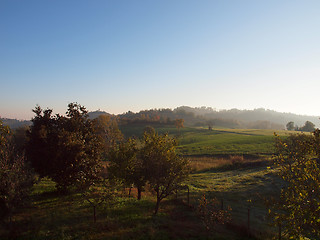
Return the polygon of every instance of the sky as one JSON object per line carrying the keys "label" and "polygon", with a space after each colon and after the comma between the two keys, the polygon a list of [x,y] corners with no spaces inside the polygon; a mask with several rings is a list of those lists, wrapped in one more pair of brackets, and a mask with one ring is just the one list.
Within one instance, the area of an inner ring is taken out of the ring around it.
{"label": "sky", "polygon": [[249,109],[262,108],[305,115],[320,116],[320,13],[320,1],[304,0],[240,0],[159,0],[155,1],[129,0],[52,0],[0,0],[0,116],[8,118],[31,119],[34,115],[32,111],[36,105],[54,110],[54,112],[64,114],[69,103],[76,102],[86,107],[89,111],[102,110],[114,114],[158,108],[175,108],[179,106],[188,106],[195,107],[206,106],[218,109]]}

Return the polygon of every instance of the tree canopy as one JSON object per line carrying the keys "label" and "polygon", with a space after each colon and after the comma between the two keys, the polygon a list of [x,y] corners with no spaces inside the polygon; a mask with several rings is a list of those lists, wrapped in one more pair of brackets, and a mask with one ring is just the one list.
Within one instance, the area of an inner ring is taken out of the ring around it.
{"label": "tree canopy", "polygon": [[286,140],[277,137],[276,144],[277,154],[274,162],[279,170],[278,174],[286,183],[281,192],[280,197],[273,206],[273,214],[277,222],[285,229],[289,236],[298,239],[304,236],[311,238],[320,237],[320,160],[320,130],[317,129],[312,135],[298,134],[289,136]]}
{"label": "tree canopy", "polygon": [[0,121],[0,220],[7,216],[11,217],[12,213],[17,207],[22,205],[28,200],[27,197],[30,191],[33,184],[33,173],[30,168],[27,164],[23,155],[19,155],[15,150],[12,144],[11,132],[9,128],[3,125],[2,121]]}
{"label": "tree canopy", "polygon": [[155,132],[145,132],[143,139],[143,146],[141,150],[141,157],[143,161],[143,165],[146,170],[146,178],[151,187],[157,196],[157,200],[155,210],[155,215],[158,212],[161,200],[174,193],[174,192],[179,186],[182,182],[187,176],[189,172],[188,162],[184,159],[177,155],[176,151],[177,141],[173,138],[169,137],[167,134],[161,135]]}
{"label": "tree canopy", "polygon": [[143,165],[142,160],[139,155],[139,149],[137,143],[134,139],[129,138],[129,139],[118,144],[118,146],[110,151],[109,158],[109,165],[108,169],[110,173],[110,178],[115,178],[121,181],[126,185],[129,186],[133,185],[137,187],[138,193],[138,200],[141,200],[141,195],[143,188],[146,184],[145,169]]}
{"label": "tree canopy", "polygon": [[286,126],[287,130],[291,131],[295,129],[294,122],[291,121],[287,123]]}
{"label": "tree canopy", "polygon": [[57,187],[62,190],[66,190],[68,186],[72,186],[78,181],[91,181],[95,179],[100,169],[100,161],[103,149],[103,141],[100,135],[96,134],[96,130],[94,122],[88,118],[87,111],[84,107],[76,103],[70,103],[65,116],[58,115],[52,116],[52,109],[42,110],[38,105],[33,111],[36,115],[32,120],[32,125],[28,133],[28,140],[26,148],[27,157],[36,171],[41,176],[47,176],[51,178],[57,183]]}

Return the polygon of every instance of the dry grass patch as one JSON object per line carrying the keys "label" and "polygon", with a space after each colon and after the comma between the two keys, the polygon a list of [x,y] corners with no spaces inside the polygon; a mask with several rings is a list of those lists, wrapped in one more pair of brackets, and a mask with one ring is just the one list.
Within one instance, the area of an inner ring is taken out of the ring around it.
{"label": "dry grass patch", "polygon": [[236,169],[242,167],[248,167],[252,166],[254,167],[259,166],[264,163],[268,161],[268,159],[262,157],[258,158],[246,158],[242,156],[236,155],[230,155],[232,156],[219,157],[209,156],[205,156],[195,157],[197,156],[188,157],[189,163],[190,161],[190,166],[193,172],[197,172],[206,170],[224,168]]}

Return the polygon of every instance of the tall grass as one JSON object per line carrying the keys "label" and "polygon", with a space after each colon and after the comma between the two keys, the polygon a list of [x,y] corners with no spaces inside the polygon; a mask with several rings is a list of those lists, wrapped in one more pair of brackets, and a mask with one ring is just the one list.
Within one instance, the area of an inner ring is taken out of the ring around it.
{"label": "tall grass", "polygon": [[268,159],[264,157],[254,158],[245,158],[244,156],[240,155],[232,155],[230,156],[219,157],[205,156],[201,156],[199,157],[195,156],[187,157],[190,163],[190,165],[192,172],[196,172],[208,170],[213,169],[228,169],[230,170],[245,167],[255,167],[269,164],[269,160]]}

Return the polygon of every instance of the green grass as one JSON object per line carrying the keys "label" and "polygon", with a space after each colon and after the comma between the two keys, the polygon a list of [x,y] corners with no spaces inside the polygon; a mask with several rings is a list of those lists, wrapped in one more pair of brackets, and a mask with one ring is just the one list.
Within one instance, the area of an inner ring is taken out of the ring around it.
{"label": "green grass", "polygon": [[[186,133],[181,136],[178,149],[184,155],[257,155],[270,155],[274,153],[274,132],[271,130],[260,130],[222,129],[210,131],[205,129],[194,129],[194,131]],[[282,131],[278,134],[286,135],[286,132]]]}
{"label": "green grass", "polygon": [[[213,130],[209,130],[205,128],[186,127],[179,130],[173,126],[166,127],[159,125],[152,126],[161,134],[165,133],[169,133],[169,135],[178,137],[179,142],[178,151],[180,154],[189,156],[196,155],[252,155],[256,156],[265,155],[270,155],[274,153],[274,130],[239,129],[228,129],[218,128]],[[145,127],[144,125],[128,125],[120,127],[126,137],[132,136],[141,137]],[[277,130],[277,135],[284,136],[290,134],[290,131]]]}
{"label": "green grass", "polygon": [[[126,196],[120,196],[115,200],[113,204],[101,204],[97,209],[97,222],[93,223],[93,211],[91,206],[78,194],[74,193],[62,196],[57,193],[54,188],[55,184],[48,179],[42,179],[39,183],[34,186],[30,205],[17,211],[14,215],[11,224],[7,223],[0,226],[0,239],[34,239],[38,240],[65,239],[176,239],[211,239],[204,229],[195,212],[190,210],[190,208],[174,200],[166,200],[162,202],[158,216],[153,215],[155,201],[154,197],[149,194],[144,194],[143,199],[139,201],[134,198]],[[211,237],[218,237],[221,239],[226,239],[216,234]]]}
{"label": "green grass", "polygon": [[[250,222],[252,232],[257,239],[271,239],[274,235],[275,229],[269,226],[269,222],[267,218],[267,210],[263,202],[263,198],[275,194],[279,189],[281,182],[267,167],[270,162],[267,156],[261,159],[261,155],[272,155],[274,138],[272,130],[224,129],[216,129],[211,131],[201,128],[184,128],[179,131],[174,127],[164,127],[158,126],[157,130],[160,134],[167,132],[172,136],[179,135],[179,145],[178,150],[181,154],[189,156],[194,170],[186,184],[190,185],[191,203],[193,209],[172,198],[162,202],[159,216],[153,216],[155,197],[144,193],[141,202],[126,196],[118,197],[114,204],[102,204],[97,209],[97,222],[93,224],[92,207],[77,193],[61,196],[55,190],[55,184],[48,179],[43,179],[34,186],[30,204],[24,208],[18,210],[13,217],[13,223],[0,226],[0,239],[110,239],[250,239],[244,235],[247,224],[248,207],[250,207]],[[210,234],[206,232],[195,209],[201,194],[205,194],[209,197],[216,197],[220,202],[223,198],[224,206],[229,205],[232,209],[232,221],[229,225],[219,227],[218,231]],[[138,135],[143,132],[144,126],[136,126],[127,129],[127,134]],[[186,201],[186,193],[181,191],[178,198]],[[286,136],[289,131],[276,131],[281,135]],[[246,158],[247,154],[256,158]]]}
{"label": "green grass", "polygon": [[229,206],[232,208],[231,214],[232,218],[232,225],[244,229],[247,227],[248,213],[248,208],[250,208],[250,224],[251,232],[259,239],[270,239],[276,234],[276,229],[269,224],[273,223],[267,218],[267,209],[264,202],[265,199],[276,194],[279,194],[282,183],[271,170],[268,170],[266,166],[261,166],[255,167],[255,163],[252,167],[238,167],[238,169],[234,169],[219,167],[207,170],[198,171],[192,174],[190,180],[186,183],[190,186],[190,190],[192,193],[192,204],[197,204],[197,200],[204,194],[210,198],[214,197],[223,202],[224,207]]}
{"label": "green grass", "polygon": [[[253,220],[252,227],[253,231],[271,234],[265,222],[265,210],[260,202],[255,202],[257,192],[269,193],[270,187],[268,181],[272,179],[265,168],[226,170],[219,168],[192,173],[187,183],[191,189],[191,203],[194,209],[180,202],[187,196],[181,191],[177,202],[174,197],[164,200],[161,205],[159,214],[155,217],[153,213],[155,202],[154,196],[144,193],[141,201],[125,196],[119,196],[113,204],[102,204],[97,209],[97,223],[93,222],[93,212],[91,206],[78,194],[58,195],[54,188],[54,183],[48,179],[44,179],[34,186],[34,190],[31,198],[32,202],[28,207],[21,209],[14,215],[12,224],[0,226],[0,239],[84,239],[249,239],[244,233],[246,218],[246,199],[252,198],[254,206],[252,216]],[[232,224],[218,227],[216,232],[210,233],[206,232],[196,211],[197,201],[204,192],[210,197],[214,196],[219,199],[224,198],[224,204],[232,206]]]}

